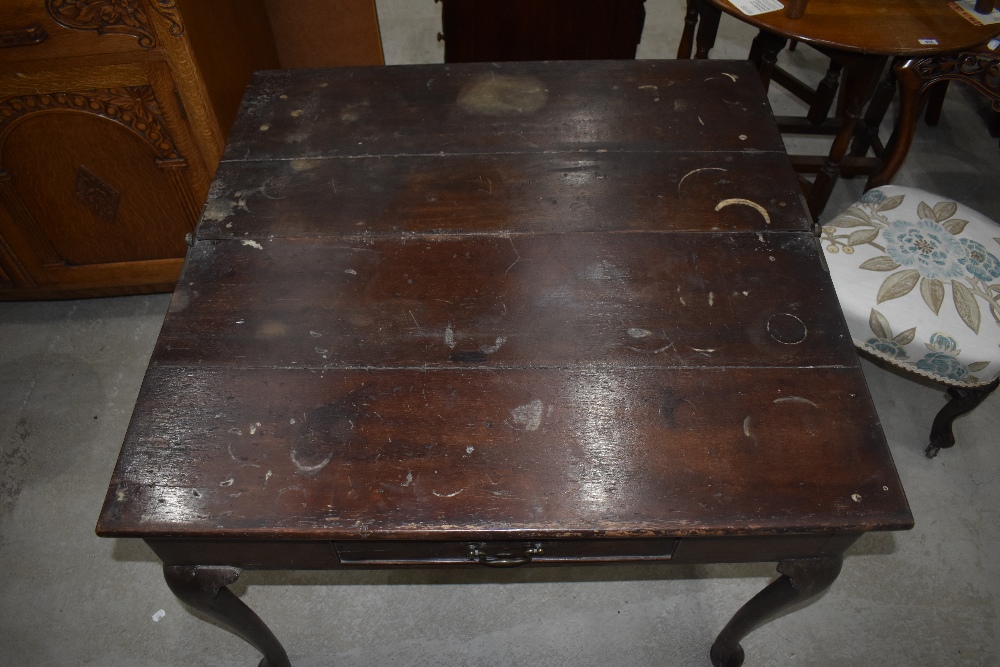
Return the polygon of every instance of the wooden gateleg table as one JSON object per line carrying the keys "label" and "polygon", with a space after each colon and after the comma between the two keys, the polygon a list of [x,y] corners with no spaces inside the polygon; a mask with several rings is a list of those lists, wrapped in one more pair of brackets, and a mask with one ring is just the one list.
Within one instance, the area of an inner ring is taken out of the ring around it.
{"label": "wooden gateleg table", "polygon": [[710,649],[713,665],[740,665],[741,638],[787,606],[821,592],[837,578],[845,549],[866,531],[908,529],[913,522],[797,186],[756,73],[748,63],[720,61],[624,61],[393,67],[259,72],[249,88],[149,366],[97,528],[101,536],[144,539],[163,561],[167,583],[180,598],[256,645],[271,667],[290,664],[282,646],[261,620],[226,588],[245,569],[526,566],[637,562],[688,563],[776,561],[780,576],[737,612]]}

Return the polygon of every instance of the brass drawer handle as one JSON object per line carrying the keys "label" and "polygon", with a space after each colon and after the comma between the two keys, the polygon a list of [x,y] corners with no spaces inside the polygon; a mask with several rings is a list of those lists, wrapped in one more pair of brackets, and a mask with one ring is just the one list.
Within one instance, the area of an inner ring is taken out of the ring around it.
{"label": "brass drawer handle", "polygon": [[47,39],[48,34],[44,27],[40,24],[35,24],[21,28],[4,30],[0,28],[0,48],[16,47],[33,45],[41,43]]}
{"label": "brass drawer handle", "polygon": [[528,547],[519,555],[509,550],[505,550],[494,554],[484,552],[485,543],[474,543],[469,545],[469,551],[470,559],[477,560],[481,565],[500,568],[515,567],[529,563],[534,556],[541,555],[545,552],[540,543],[534,543]]}

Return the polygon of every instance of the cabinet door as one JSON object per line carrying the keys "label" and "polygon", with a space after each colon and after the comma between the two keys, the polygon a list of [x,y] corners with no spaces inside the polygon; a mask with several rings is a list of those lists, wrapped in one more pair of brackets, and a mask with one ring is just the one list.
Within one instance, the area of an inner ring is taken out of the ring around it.
{"label": "cabinet door", "polygon": [[[194,228],[204,191],[204,168],[193,149],[182,120],[170,117],[180,113],[171,86],[154,85],[149,77],[133,77],[129,84],[79,90],[55,88],[52,92],[0,96],[0,202],[7,214],[0,216],[0,232],[32,283],[22,286],[22,297],[43,296],[59,297],[169,290],[176,279],[186,248],[183,237]],[[111,68],[110,73],[143,71],[140,66]]]}

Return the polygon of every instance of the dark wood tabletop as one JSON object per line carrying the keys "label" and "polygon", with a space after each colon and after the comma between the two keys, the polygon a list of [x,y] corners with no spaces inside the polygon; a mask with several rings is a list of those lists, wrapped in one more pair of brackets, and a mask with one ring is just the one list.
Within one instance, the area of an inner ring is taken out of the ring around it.
{"label": "dark wood tabletop", "polygon": [[[254,77],[226,150],[148,370],[98,525],[100,536],[145,538],[164,560],[171,588],[204,611],[218,602],[203,596],[235,578],[226,567],[328,567],[419,564],[464,565],[649,560],[696,561],[834,559],[863,531],[907,529],[913,523],[813,232],[756,72],[744,61],[638,61],[429,66],[263,72]],[[750,624],[718,643],[729,665]],[[255,627],[243,633],[278,665],[281,658]]]}

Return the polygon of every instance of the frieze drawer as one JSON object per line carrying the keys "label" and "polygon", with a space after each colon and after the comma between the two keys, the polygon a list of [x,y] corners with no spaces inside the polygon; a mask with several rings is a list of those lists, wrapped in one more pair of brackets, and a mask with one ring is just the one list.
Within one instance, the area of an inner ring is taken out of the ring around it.
{"label": "frieze drawer", "polygon": [[392,541],[378,542],[356,541],[335,542],[334,546],[342,565],[377,566],[425,565],[442,564],[477,564],[494,567],[513,567],[530,563],[541,564],[649,561],[666,561],[672,559],[678,539],[605,539],[601,540],[541,540],[460,542],[442,541]]}

